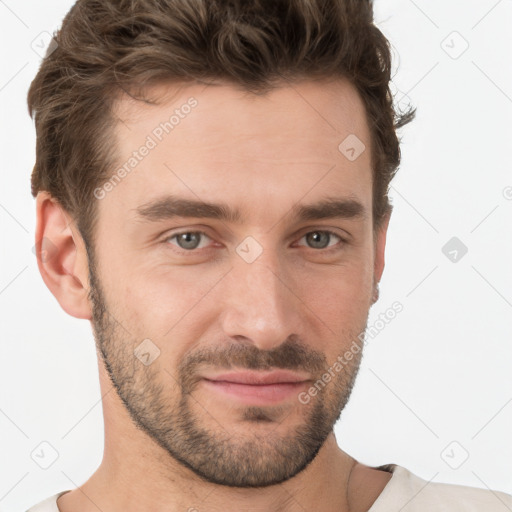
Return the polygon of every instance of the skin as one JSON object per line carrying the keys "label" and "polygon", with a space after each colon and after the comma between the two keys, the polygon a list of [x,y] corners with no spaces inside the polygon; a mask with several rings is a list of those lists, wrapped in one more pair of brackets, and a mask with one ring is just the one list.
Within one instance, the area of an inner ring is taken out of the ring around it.
{"label": "skin", "polygon": [[[96,338],[105,427],[105,445],[102,463],[86,483],[58,499],[60,512],[197,510],[202,511],[368,511],[392,475],[361,464],[339,448],[332,429],[348,399],[359,367],[362,350],[306,405],[293,395],[276,404],[252,407],[209,389],[200,378],[209,372],[231,369],[290,368],[310,378],[306,390],[347,350],[364,330],[383,270],[388,217],[375,234],[372,217],[371,141],[362,101],[351,83],[340,80],[287,83],[263,96],[253,96],[228,84],[173,86],[164,84],[149,91],[160,102],[155,106],[122,96],[115,106],[116,124],[112,138],[120,167],[170,113],[194,97],[199,104],[99,202],[93,265],[88,261],[85,244],[73,220],[47,192],[38,193],[36,238],[52,241],[52,256],[37,259],[44,282],[68,314],[90,321]],[[151,222],[137,216],[137,208],[169,193],[184,198],[225,204],[241,210],[241,222],[180,216]],[[367,213],[360,217],[299,221],[290,214],[295,203],[311,204],[327,197],[356,199]],[[367,147],[355,161],[349,161],[337,147],[349,134],[355,134]],[[248,235],[254,238],[263,252],[250,264],[235,251]],[[134,349],[147,339],[161,352],[147,367],[134,354]],[[176,233],[204,232],[197,249],[180,247]]]}

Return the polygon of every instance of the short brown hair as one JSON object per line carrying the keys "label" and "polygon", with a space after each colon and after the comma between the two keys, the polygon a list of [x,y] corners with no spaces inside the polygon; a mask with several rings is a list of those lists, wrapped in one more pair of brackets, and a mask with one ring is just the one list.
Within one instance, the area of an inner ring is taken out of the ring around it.
{"label": "short brown hair", "polygon": [[415,109],[400,114],[395,111],[390,87],[391,59],[389,42],[373,22],[373,4],[371,0],[78,0],[65,18],[61,29],[54,34],[55,44],[44,59],[28,93],[29,112],[35,119],[37,138],[36,159],[31,182],[33,195],[42,190],[48,191],[75,220],[84,240],[92,244],[97,209],[93,190],[111,175],[116,152],[107,133],[116,123],[111,107],[121,91],[142,91],[145,86],[165,82],[182,82],[226,80],[259,95],[287,80],[345,77],[355,86],[364,103],[372,140],[373,204],[373,225],[378,227],[391,208],[388,197],[389,185],[398,168],[401,154],[396,130],[414,118]]}

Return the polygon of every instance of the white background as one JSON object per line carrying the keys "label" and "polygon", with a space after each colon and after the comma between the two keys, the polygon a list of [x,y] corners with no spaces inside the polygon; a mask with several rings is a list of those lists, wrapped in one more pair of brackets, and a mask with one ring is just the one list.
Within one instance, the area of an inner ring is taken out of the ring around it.
{"label": "white background", "polygon": [[[511,147],[512,143],[512,0],[376,0],[376,22],[392,43],[395,66],[394,86],[401,104],[410,102],[418,108],[417,120],[401,131],[403,160],[391,192],[394,210],[388,236],[386,269],[381,283],[381,298],[371,311],[369,326],[397,299],[405,309],[369,342],[353,397],[336,428],[339,445],[359,461],[371,465],[399,463],[425,479],[512,492],[512,187]],[[103,449],[103,423],[94,344],[89,322],[72,319],[63,312],[40,278],[32,248],[34,244],[35,204],[30,192],[30,173],[34,163],[35,132],[26,110],[26,92],[41,60],[30,45],[43,31],[54,31],[73,2],[69,1],[0,0],[1,67],[0,72],[1,159],[0,218],[2,228],[0,292],[1,323],[0,396],[0,511],[20,511],[57,492],[83,484],[100,463]],[[56,463],[44,471],[30,455],[45,440],[60,453]],[[468,247],[468,252],[456,264],[443,255],[442,248],[454,235]]]}

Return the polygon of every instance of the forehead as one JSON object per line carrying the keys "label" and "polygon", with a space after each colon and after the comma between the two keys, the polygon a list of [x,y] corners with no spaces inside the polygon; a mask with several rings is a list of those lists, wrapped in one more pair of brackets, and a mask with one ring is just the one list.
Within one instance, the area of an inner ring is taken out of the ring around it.
{"label": "forehead", "polygon": [[[218,82],[212,85],[176,83],[153,86],[145,91],[146,102],[135,99],[125,94],[120,96],[114,106],[114,114],[118,121],[117,130],[120,142],[130,142],[133,129],[149,133],[156,129],[155,121],[166,122],[175,114],[172,138],[177,140],[182,134],[188,137],[180,142],[192,142],[187,132],[192,131],[199,140],[218,140],[230,143],[226,138],[228,134],[259,136],[270,142],[269,133],[282,132],[283,138],[302,133],[305,140],[317,135],[338,140],[340,136],[354,134],[368,142],[369,135],[364,105],[358,92],[346,78],[293,82],[284,82],[279,86],[263,94],[257,95],[228,82]],[[196,105],[190,109],[191,98]],[[305,125],[309,126],[307,133],[303,132]],[[181,123],[182,119],[187,119],[187,123]]]}
{"label": "forehead", "polygon": [[[327,81],[307,81],[285,84],[262,95],[252,94],[226,82],[214,85],[194,84],[162,84],[146,92],[155,103],[149,104],[124,96],[115,104],[114,111],[117,122],[114,135],[118,159],[116,168],[125,167],[125,177],[117,183],[108,198],[113,201],[122,197],[125,204],[135,208],[165,193],[179,194],[184,197],[235,201],[242,205],[252,201],[275,199],[289,207],[306,194],[321,195],[325,192],[357,198],[370,209],[371,193],[371,143],[364,105],[356,89],[346,79]],[[355,147],[357,159],[347,158],[346,148]],[[137,155],[145,147],[144,156]]]}

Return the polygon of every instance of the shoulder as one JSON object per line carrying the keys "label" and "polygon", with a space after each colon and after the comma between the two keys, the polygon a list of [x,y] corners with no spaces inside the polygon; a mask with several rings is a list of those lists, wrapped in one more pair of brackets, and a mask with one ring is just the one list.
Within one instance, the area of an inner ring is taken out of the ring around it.
{"label": "shoulder", "polygon": [[60,512],[57,503],[57,499],[62,495],[71,491],[62,491],[38,503],[25,512]]}
{"label": "shoulder", "polygon": [[421,478],[405,468],[394,464],[390,464],[377,469],[393,472],[393,476],[369,512],[382,512],[394,510],[401,510],[401,512],[419,512],[435,510],[439,512],[510,512],[512,508],[512,496],[505,493],[488,489],[483,489],[460,485],[428,481]]}

